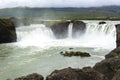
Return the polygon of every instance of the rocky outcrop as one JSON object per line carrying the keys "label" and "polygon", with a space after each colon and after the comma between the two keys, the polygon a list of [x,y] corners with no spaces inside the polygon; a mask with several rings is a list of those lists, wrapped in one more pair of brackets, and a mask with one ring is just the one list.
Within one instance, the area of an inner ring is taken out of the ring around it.
{"label": "rocky outcrop", "polygon": [[98,23],[100,24],[106,24],[106,22],[102,21],[100,22]]}
{"label": "rocky outcrop", "polygon": [[73,37],[78,37],[84,33],[85,33],[86,27],[86,23],[82,22],[84,21],[75,20],[70,21],[73,23],[73,33],[72,31],[73,35],[72,33]]}
{"label": "rocky outcrop", "polygon": [[109,80],[111,80],[117,71],[119,70],[120,66],[120,59],[116,58],[108,58],[110,59],[106,59],[98,63],[94,66],[94,69],[106,76],[108,79]]}
{"label": "rocky outcrop", "polygon": [[55,36],[55,37],[59,39],[66,38],[68,37],[68,26],[70,22],[68,21],[62,21],[58,22],[54,22],[51,26],[50,24],[51,31],[52,30]]}
{"label": "rocky outcrop", "polygon": [[11,19],[0,19],[0,43],[4,43],[15,42],[17,39],[16,33],[15,26]]}
{"label": "rocky outcrop", "polygon": [[105,55],[105,58],[120,58],[120,47],[116,48],[109,53],[110,54]]}
{"label": "rocky outcrop", "polygon": [[91,55],[90,54],[86,52],[82,52],[78,51],[77,52],[69,51],[71,52],[66,51],[64,52],[59,53],[62,54],[64,56],[70,57],[75,56],[86,57],[90,57]]}
{"label": "rocky outcrop", "polygon": [[116,27],[116,44],[118,48],[120,45],[120,24],[117,24]]}
{"label": "rocky outcrop", "polygon": [[20,77],[15,79],[16,80],[44,80],[43,76],[39,74],[35,73],[31,74],[28,74],[30,75]]}
{"label": "rocky outcrop", "polygon": [[86,67],[82,69],[77,69],[67,68],[60,70],[56,70],[51,73],[47,78],[46,80],[105,80],[105,79],[104,75],[103,75],[97,71],[89,67]]}

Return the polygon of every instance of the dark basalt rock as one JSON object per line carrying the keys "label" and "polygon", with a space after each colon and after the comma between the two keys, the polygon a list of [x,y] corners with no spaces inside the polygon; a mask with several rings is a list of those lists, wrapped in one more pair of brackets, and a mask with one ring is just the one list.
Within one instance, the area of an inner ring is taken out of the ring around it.
{"label": "dark basalt rock", "polygon": [[110,59],[106,59],[98,63],[94,66],[94,69],[106,76],[108,79],[108,80],[112,80],[113,77],[118,70],[119,70],[120,66],[120,59],[116,58],[108,58]]}
{"label": "dark basalt rock", "polygon": [[15,26],[11,19],[0,19],[0,43],[5,43],[16,42],[17,38],[16,33]]}
{"label": "dark basalt rock", "polygon": [[99,22],[99,24],[106,24],[106,22],[102,21],[103,22]]}
{"label": "dark basalt rock", "polygon": [[112,79],[113,80],[120,80],[120,71],[119,69]]}
{"label": "dark basalt rock", "polygon": [[47,80],[105,80],[105,79],[104,75],[103,75],[90,67],[86,67],[82,69],[77,69],[67,68],[60,70],[56,70],[51,73],[46,79]]}
{"label": "dark basalt rock", "polygon": [[109,54],[105,55],[105,58],[120,58],[120,47],[119,47],[115,49],[110,52]]}
{"label": "dark basalt rock", "polygon": [[84,21],[75,20],[70,21],[73,23],[73,32],[72,36],[74,37],[78,37],[85,33],[86,29],[86,23],[82,22]]}
{"label": "dark basalt rock", "polygon": [[102,74],[94,69],[90,67],[85,67],[81,70],[87,74],[86,78],[87,76],[89,80],[107,80],[107,78]]}
{"label": "dark basalt rock", "polygon": [[88,80],[87,75],[87,74],[83,72],[83,71],[79,69],[66,68],[61,70],[56,70],[51,73],[46,79],[47,80]]}
{"label": "dark basalt rock", "polygon": [[120,24],[117,24],[116,27],[116,44],[118,48],[120,45]]}
{"label": "dark basalt rock", "polygon": [[59,53],[62,54],[64,56],[70,57],[75,56],[86,57],[90,57],[91,55],[89,53],[85,52],[79,52],[81,51],[76,52],[70,51],[71,52],[66,51],[64,52]]}
{"label": "dark basalt rock", "polygon": [[21,78],[17,78],[14,80],[44,80],[43,76],[39,74],[35,73],[31,74],[28,74],[30,75],[19,77]]}
{"label": "dark basalt rock", "polygon": [[69,37],[68,36],[68,26],[70,22],[68,21],[62,21],[60,22],[54,22],[54,24],[50,25],[50,27],[54,34],[57,39],[61,39]]}

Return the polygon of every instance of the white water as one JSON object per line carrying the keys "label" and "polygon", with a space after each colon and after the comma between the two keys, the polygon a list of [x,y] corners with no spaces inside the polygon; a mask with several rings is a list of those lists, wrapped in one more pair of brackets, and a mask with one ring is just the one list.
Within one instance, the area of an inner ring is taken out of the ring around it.
{"label": "white water", "polygon": [[94,47],[106,49],[113,49],[115,46],[115,28],[113,23],[112,22],[110,23],[100,25],[96,22],[87,22],[87,27],[86,31],[84,35],[80,36],[76,39],[73,39],[72,36],[72,31],[73,25],[71,22],[70,25],[68,27],[68,38],[64,39],[55,39],[53,34],[51,30],[52,29],[47,28],[45,25],[41,24],[36,24],[28,26],[24,26],[17,28],[18,38],[20,39],[18,39],[19,41],[17,45],[20,44],[18,45],[23,47],[32,46],[38,46],[42,48],[43,49],[50,48],[48,47],[61,46],[76,46],[81,47],[79,46],[84,47]]}
{"label": "white water", "polygon": [[70,23],[68,27],[68,38],[72,39],[70,38],[72,38],[72,33],[73,27],[73,23]]}

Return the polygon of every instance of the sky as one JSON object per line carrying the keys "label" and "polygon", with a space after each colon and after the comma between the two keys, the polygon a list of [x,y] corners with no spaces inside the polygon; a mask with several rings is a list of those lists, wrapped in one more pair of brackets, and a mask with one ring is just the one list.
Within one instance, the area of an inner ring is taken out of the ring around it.
{"label": "sky", "polygon": [[120,5],[120,0],[0,0],[0,8],[4,8],[17,7],[90,7],[103,6],[116,5]]}

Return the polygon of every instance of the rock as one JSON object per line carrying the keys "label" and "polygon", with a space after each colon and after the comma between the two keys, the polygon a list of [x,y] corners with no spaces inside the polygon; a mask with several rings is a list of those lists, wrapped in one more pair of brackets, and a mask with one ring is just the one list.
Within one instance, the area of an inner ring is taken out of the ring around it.
{"label": "rock", "polygon": [[61,21],[59,22],[55,22],[51,25],[50,26],[50,27],[54,34],[57,39],[61,39],[69,37],[68,36],[68,26],[70,22],[68,21]]}
{"label": "rock", "polygon": [[70,50],[75,48],[69,48]]}
{"label": "rock", "polygon": [[0,43],[5,43],[16,42],[17,40],[16,32],[14,23],[13,23],[11,19],[0,19]]}
{"label": "rock", "polygon": [[98,23],[100,24],[106,24],[106,22],[102,21],[100,22]]}
{"label": "rock", "polygon": [[115,25],[116,27],[116,44],[118,48],[120,45],[120,24]]}
{"label": "rock", "polygon": [[102,74],[90,67],[86,67],[81,70],[81,69],[66,68],[61,70],[56,70],[51,73],[46,79],[47,80],[106,80],[103,74]]}
{"label": "rock", "polygon": [[93,68],[99,72],[105,75],[108,79],[109,80],[111,80],[112,79],[114,75],[120,67],[120,59],[116,58],[110,58],[106,59],[96,64]]}
{"label": "rock", "polygon": [[66,68],[61,70],[56,70],[51,73],[46,79],[47,80],[88,80],[87,75],[88,74],[85,74],[82,70],[78,69]]}
{"label": "rock", "polygon": [[90,67],[85,67],[81,70],[86,73],[89,80],[107,80],[105,76],[99,72],[94,69]]}
{"label": "rock", "polygon": [[90,57],[91,55],[89,53],[85,52],[79,52],[81,51],[76,52],[70,51],[71,52],[66,51],[65,52],[61,52],[62,55],[70,57],[75,56],[86,57]]}
{"label": "rock", "polygon": [[85,33],[86,29],[86,23],[82,22],[84,21],[75,20],[70,21],[73,23],[73,33],[72,31],[73,34],[72,35],[75,39],[75,37],[79,37],[81,35]]}
{"label": "rock", "polygon": [[116,48],[109,53],[110,54],[105,55],[105,58],[120,58],[120,47]]}
{"label": "rock", "polygon": [[31,74],[28,74],[30,75],[19,77],[21,78],[17,78],[14,80],[44,80],[43,76],[39,74],[35,73]]}
{"label": "rock", "polygon": [[112,79],[113,80],[120,80],[120,71],[119,69]]}

